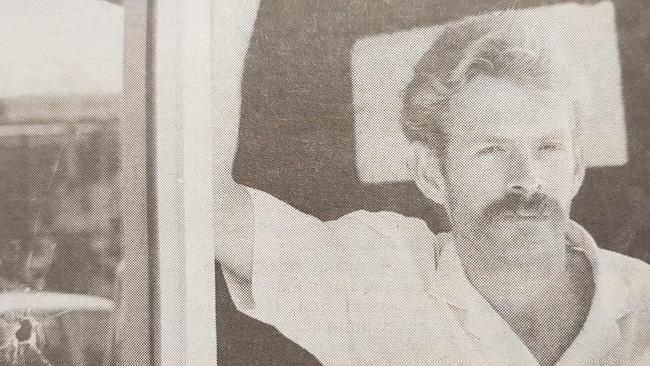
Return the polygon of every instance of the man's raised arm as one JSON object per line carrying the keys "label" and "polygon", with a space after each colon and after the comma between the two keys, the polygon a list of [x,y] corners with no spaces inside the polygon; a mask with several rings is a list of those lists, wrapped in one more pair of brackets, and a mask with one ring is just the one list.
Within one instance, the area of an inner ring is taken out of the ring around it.
{"label": "man's raised arm", "polygon": [[214,158],[214,182],[216,201],[216,258],[227,270],[244,279],[251,279],[254,239],[254,216],[251,198],[246,188],[236,183],[232,177],[232,168],[237,145],[241,99],[241,83],[247,50],[253,29],[260,0],[224,0],[220,6],[221,11],[216,13],[212,38],[213,68],[213,115],[216,126]]}

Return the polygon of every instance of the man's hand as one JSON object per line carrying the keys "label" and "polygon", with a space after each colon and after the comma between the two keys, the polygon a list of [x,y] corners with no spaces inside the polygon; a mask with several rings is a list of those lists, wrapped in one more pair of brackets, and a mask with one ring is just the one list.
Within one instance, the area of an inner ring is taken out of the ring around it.
{"label": "man's hand", "polygon": [[228,0],[220,2],[220,11],[216,12],[212,38],[213,80],[213,113],[216,130],[213,159],[214,183],[216,196],[217,238],[215,253],[224,268],[242,278],[250,279],[252,272],[253,240],[253,210],[251,200],[245,188],[236,184],[232,177],[232,168],[237,145],[241,99],[241,84],[248,47],[253,30],[259,4],[259,0]]}

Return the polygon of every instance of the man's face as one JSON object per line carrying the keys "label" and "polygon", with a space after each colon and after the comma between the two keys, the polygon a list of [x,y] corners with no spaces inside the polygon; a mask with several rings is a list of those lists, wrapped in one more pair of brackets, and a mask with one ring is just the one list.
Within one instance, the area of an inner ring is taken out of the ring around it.
{"label": "man's face", "polygon": [[479,75],[450,100],[449,120],[445,124],[448,141],[443,164],[451,218],[455,230],[460,234],[473,240],[486,255],[496,255],[514,258],[523,254],[541,254],[549,250],[549,239],[562,235],[562,225],[568,216],[571,202],[580,179],[573,139],[574,117],[569,104],[558,96],[508,81]]}

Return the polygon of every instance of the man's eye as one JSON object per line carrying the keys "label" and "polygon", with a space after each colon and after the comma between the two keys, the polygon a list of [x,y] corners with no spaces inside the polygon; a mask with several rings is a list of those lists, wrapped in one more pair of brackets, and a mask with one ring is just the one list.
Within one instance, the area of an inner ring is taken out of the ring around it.
{"label": "man's eye", "polygon": [[488,155],[502,152],[506,151],[500,146],[496,145],[492,145],[481,149],[477,152],[477,155]]}
{"label": "man's eye", "polygon": [[545,143],[541,145],[538,148],[539,151],[546,152],[558,151],[562,149],[561,145],[556,143]]}

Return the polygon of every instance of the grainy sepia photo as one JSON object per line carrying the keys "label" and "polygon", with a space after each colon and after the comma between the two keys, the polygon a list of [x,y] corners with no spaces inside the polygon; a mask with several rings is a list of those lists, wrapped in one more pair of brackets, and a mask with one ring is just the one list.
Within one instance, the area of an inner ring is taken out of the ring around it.
{"label": "grainy sepia photo", "polygon": [[650,365],[650,78],[650,4],[646,1],[492,1],[488,0],[340,1],[263,1],[221,1],[222,21],[216,26],[215,91],[213,172],[216,212],[217,357],[219,365],[528,365],[532,366],[617,365]]}
{"label": "grainy sepia photo", "polygon": [[0,366],[19,366],[148,365],[150,360],[149,271],[149,248],[147,242],[146,210],[144,89],[145,49],[141,47],[145,38],[146,2],[87,0],[8,0],[0,2],[0,290]]}

